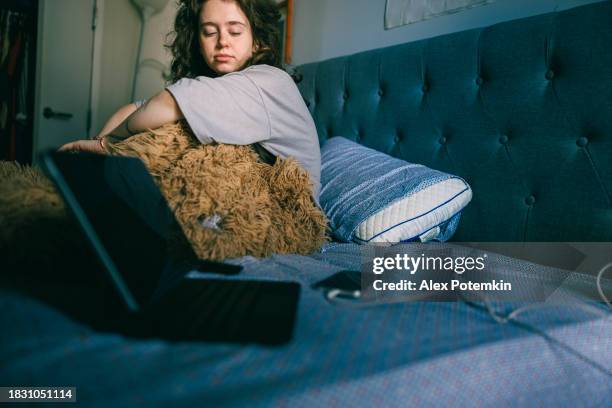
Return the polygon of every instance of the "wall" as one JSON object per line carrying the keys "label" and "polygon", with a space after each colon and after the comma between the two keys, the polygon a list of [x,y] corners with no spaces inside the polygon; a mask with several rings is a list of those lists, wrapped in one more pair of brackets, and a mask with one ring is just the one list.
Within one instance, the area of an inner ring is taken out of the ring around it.
{"label": "wall", "polygon": [[[108,119],[118,108],[131,102],[132,83],[141,25],[141,19],[138,9],[128,0],[98,0],[100,15],[98,25],[100,32],[100,60],[95,85],[97,89],[96,110],[92,127],[96,134]],[[164,48],[165,36],[171,29],[176,11],[176,4],[175,0],[170,0],[163,10],[149,19],[144,30],[141,60],[154,59],[169,67],[171,57]],[[159,70],[145,64],[139,71],[136,87],[135,100],[143,99],[151,96],[163,89],[164,81]]]}
{"label": "wall", "polygon": [[140,26],[137,9],[127,0],[104,0],[98,4],[99,14],[97,29],[101,38],[100,60],[97,67],[99,78],[97,93],[97,110],[92,126],[95,133],[99,131],[108,118],[120,107],[129,101],[137,45]]}
{"label": "wall", "polygon": [[388,30],[384,30],[384,16],[386,0],[295,0],[294,27],[293,64],[298,65],[362,51],[436,36],[493,24],[500,22],[570,8],[602,0],[498,0],[491,4],[467,10],[462,12]]}
{"label": "wall", "polygon": [[168,4],[160,13],[153,15],[147,23],[145,29],[142,49],[141,64],[136,85],[136,99],[145,99],[150,97],[162,90],[164,88],[165,82],[161,74],[160,65],[166,68],[168,74],[171,61],[171,54],[167,51],[163,45],[167,43],[167,34],[172,30],[176,13],[176,0],[169,0]]}

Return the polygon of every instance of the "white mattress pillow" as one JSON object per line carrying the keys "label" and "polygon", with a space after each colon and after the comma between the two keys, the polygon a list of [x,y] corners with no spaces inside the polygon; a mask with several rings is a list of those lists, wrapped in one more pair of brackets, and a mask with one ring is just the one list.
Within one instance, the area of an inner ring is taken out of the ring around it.
{"label": "white mattress pillow", "polygon": [[358,144],[342,137],[333,137],[324,144],[321,151],[322,166],[320,203],[330,221],[330,225],[335,237],[341,241],[367,243],[414,241],[447,241],[454,233],[458,225],[461,212],[472,198],[472,190],[462,178],[416,164],[412,164]]}

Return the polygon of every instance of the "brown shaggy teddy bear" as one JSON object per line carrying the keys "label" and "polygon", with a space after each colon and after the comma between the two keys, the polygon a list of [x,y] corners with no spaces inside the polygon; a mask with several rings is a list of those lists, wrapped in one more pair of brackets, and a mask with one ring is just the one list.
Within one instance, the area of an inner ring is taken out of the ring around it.
{"label": "brown shaggy teddy bear", "polygon": [[[255,151],[249,146],[213,144],[203,145],[195,139],[184,121],[132,136],[128,139],[114,143],[108,139],[105,145],[109,154],[139,157],[147,167],[165,196],[199,258],[219,260],[247,255],[263,257],[276,253],[290,253],[307,254],[317,250],[326,240],[327,219],[311,198],[312,186],[308,174],[292,159],[277,159],[273,165],[263,163]],[[25,260],[25,253],[13,253],[19,247],[44,258],[66,253],[67,247],[82,245],[74,222],[69,218],[63,202],[51,182],[35,168],[23,167],[13,163],[0,162],[0,251],[10,251],[15,264]]]}
{"label": "brown shaggy teddy bear", "polygon": [[76,276],[84,263],[88,262],[89,253],[86,244],[79,233],[78,226],[72,218],[68,217],[68,213],[63,201],[56,191],[51,181],[35,168],[22,166],[16,163],[0,161],[0,277],[6,277],[4,273],[15,272],[18,277],[20,272],[37,272],[42,274],[52,266],[58,266],[63,270],[65,275]]}

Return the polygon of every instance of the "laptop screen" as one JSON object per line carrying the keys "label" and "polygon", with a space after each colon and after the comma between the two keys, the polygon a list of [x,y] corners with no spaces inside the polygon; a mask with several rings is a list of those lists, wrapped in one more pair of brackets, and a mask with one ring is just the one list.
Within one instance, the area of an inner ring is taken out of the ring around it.
{"label": "laptop screen", "polygon": [[197,258],[162,194],[140,159],[89,154],[75,154],[50,152],[43,155],[43,164],[49,175],[56,183],[67,204],[71,209],[129,309],[136,311],[141,306],[153,300],[160,289],[169,288],[179,281],[193,266]]}

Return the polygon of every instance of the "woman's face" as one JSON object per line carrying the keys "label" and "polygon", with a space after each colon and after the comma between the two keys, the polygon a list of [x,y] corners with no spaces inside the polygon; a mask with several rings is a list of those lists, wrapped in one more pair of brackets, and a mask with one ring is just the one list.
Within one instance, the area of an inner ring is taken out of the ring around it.
{"label": "woman's face", "polygon": [[248,19],[237,3],[232,0],[207,0],[201,8],[199,40],[201,52],[208,66],[220,75],[240,70],[253,54],[253,40],[252,31]]}

